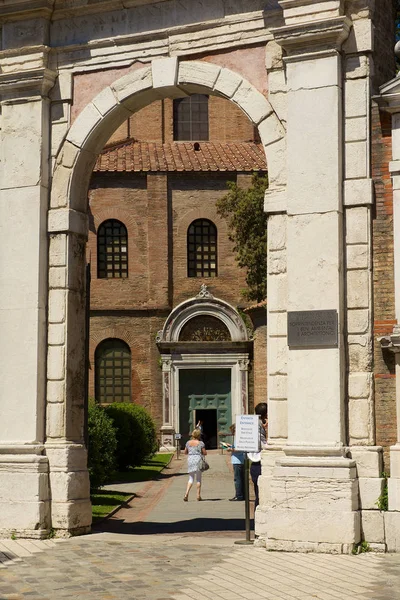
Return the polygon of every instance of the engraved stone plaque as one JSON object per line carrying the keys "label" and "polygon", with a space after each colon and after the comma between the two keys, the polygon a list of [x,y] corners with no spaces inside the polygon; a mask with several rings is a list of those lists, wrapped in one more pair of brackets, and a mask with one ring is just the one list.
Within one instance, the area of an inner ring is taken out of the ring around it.
{"label": "engraved stone plaque", "polygon": [[314,311],[298,311],[288,312],[288,343],[289,347],[338,347],[338,314],[336,310],[316,310]]}

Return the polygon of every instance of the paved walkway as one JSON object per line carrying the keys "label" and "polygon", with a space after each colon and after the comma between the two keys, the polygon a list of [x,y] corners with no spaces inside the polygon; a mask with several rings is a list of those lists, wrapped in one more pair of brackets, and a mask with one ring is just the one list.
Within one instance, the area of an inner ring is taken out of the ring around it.
{"label": "paved walkway", "polygon": [[25,555],[16,560],[4,562],[0,567],[0,600],[56,600],[61,599],[88,600],[219,600],[354,600],[400,600],[400,556],[369,554],[354,556],[272,553],[260,548],[233,545],[234,539],[243,539],[243,504],[227,502],[233,494],[232,476],[223,455],[210,455],[211,470],[204,476],[204,502],[196,502],[194,493],[187,504],[182,501],[187,477],[179,471],[186,464],[174,462],[159,480],[141,485],[129,508],[122,510],[109,521],[97,527],[92,535],[67,540],[26,543],[9,539],[0,542],[14,547],[14,557],[18,552],[18,545],[25,548]]}

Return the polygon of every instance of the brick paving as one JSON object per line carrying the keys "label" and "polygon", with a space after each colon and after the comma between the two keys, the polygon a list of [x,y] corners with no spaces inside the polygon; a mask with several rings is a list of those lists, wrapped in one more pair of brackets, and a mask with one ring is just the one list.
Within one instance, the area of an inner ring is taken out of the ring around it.
{"label": "brick paving", "polygon": [[198,600],[200,596],[206,600],[353,600],[400,600],[400,556],[369,553],[357,556],[340,556],[305,554],[271,553],[261,548],[234,545],[234,539],[243,539],[243,504],[227,502],[233,491],[232,477],[224,456],[210,455],[211,471],[204,476],[204,502],[196,502],[194,493],[187,504],[182,501],[187,479],[182,472],[183,463],[174,462],[159,480],[142,485],[129,508],[122,510],[111,519],[96,527],[92,535],[66,540],[29,541],[21,540],[0,540],[0,552],[15,559],[5,560],[0,566],[0,600],[55,600],[59,599],[92,600],[142,599],[147,600]]}

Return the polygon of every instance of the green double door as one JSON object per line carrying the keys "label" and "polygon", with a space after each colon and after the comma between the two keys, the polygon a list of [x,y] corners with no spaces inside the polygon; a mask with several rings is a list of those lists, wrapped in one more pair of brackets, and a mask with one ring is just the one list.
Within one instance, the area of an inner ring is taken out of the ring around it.
{"label": "green double door", "polygon": [[203,431],[205,444],[209,449],[217,448],[218,442],[218,433],[229,434],[229,427],[232,422],[231,395],[231,369],[181,369],[179,377],[179,398],[180,432],[182,436],[182,447],[186,442],[199,419],[203,422]]}

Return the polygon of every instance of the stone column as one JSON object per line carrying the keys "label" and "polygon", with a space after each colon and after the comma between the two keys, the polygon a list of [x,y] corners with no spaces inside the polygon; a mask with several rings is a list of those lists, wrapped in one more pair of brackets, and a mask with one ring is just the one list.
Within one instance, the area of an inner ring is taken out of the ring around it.
{"label": "stone column", "polygon": [[0,175],[0,249],[1,263],[0,286],[0,325],[1,337],[0,362],[1,367],[0,408],[0,536],[8,536],[13,532],[16,536],[41,538],[47,534],[51,525],[48,477],[48,460],[44,453],[45,429],[45,376],[46,354],[47,253],[46,220],[48,201],[49,113],[48,93],[55,81],[55,74],[47,68],[47,53],[40,49],[29,52],[24,61],[23,52],[6,57],[7,69],[0,68],[1,122],[0,147],[1,164]]}
{"label": "stone column", "polygon": [[[398,324],[400,321],[400,81],[398,77],[381,87],[381,96],[376,98],[381,108],[392,114],[392,156],[393,160],[389,165],[393,183],[393,218],[394,252],[395,298],[395,314]],[[392,335],[380,339],[382,345],[395,353],[396,363],[396,406],[397,428],[397,443],[390,448],[390,477],[388,481],[388,494],[389,512],[385,514],[385,526],[386,542],[388,551],[400,551],[400,410],[400,327],[396,324]]]}
{"label": "stone column", "polygon": [[46,450],[50,467],[50,486],[52,502],[52,525],[61,535],[78,534],[89,531],[91,522],[90,488],[87,466],[87,453],[84,443],[84,429],[85,327],[85,251],[88,227],[86,214],[66,208],[49,210],[48,226],[50,243],[49,248],[48,350],[47,365],[47,405]]}
{"label": "stone column", "polygon": [[338,342],[328,347],[295,347],[287,345],[283,324],[276,324],[276,344],[280,349],[274,360],[269,348],[268,365],[270,375],[273,359],[277,364],[273,380],[288,384],[285,393],[282,387],[282,399],[274,401],[274,405],[287,398],[287,442],[282,447],[284,455],[272,470],[268,498],[263,499],[256,518],[258,533],[266,538],[267,548],[286,550],[319,550],[335,552],[349,552],[360,539],[360,524],[355,462],[346,458],[345,415],[344,286],[343,235],[343,138],[343,85],[341,45],[348,36],[351,24],[343,14],[342,2],[307,3],[307,11],[301,12],[298,0],[286,0],[282,3],[286,26],[272,31],[276,41],[285,51],[287,95],[287,216],[280,216],[282,223],[286,221],[286,243],[272,248],[275,255],[281,247],[286,247],[286,263],[280,258],[278,271],[269,269],[269,278],[280,278],[286,285],[287,311],[334,310],[338,317]]}
{"label": "stone column", "polygon": [[179,424],[176,425],[177,429],[176,430],[173,424],[174,420],[174,407],[172,404],[172,362],[170,356],[162,356],[162,378],[163,424],[161,428],[161,450],[166,448],[174,451],[174,434],[179,428]]}

